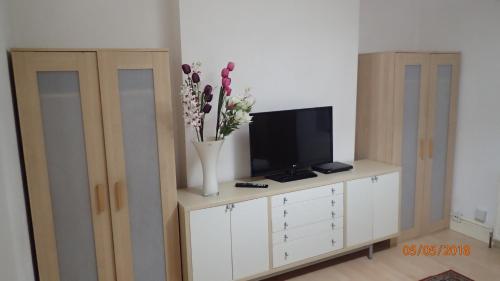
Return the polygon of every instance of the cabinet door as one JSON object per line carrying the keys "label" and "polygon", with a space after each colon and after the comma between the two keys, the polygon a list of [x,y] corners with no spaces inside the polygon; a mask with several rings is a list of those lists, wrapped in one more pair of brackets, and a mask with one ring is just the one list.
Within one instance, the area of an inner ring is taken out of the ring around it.
{"label": "cabinet door", "polygon": [[[193,281],[227,281],[232,280],[231,234],[231,221],[229,209],[225,206],[219,206],[190,212],[191,255],[192,271]],[[249,239],[248,243],[252,242]]]}
{"label": "cabinet door", "polygon": [[454,152],[456,121],[456,113],[458,93],[459,65],[459,54],[431,54],[431,67],[428,116],[426,166],[426,185],[424,197],[424,223],[426,232],[433,232],[448,227],[450,216],[452,179]]}
{"label": "cabinet door", "polygon": [[99,73],[103,107],[103,114],[109,184],[109,190],[111,198],[113,231],[117,281],[155,281],[180,279],[178,226],[176,194],[175,165],[168,65],[168,55],[164,52],[143,52],[103,51],[98,53]]}
{"label": "cabinet door", "polygon": [[231,212],[231,227],[232,249],[232,259],[233,279],[237,280],[269,270],[269,228],[268,199],[266,198],[237,203],[235,205]]}
{"label": "cabinet door", "polygon": [[399,173],[392,173],[384,175],[377,176],[373,187],[373,239],[377,239],[398,233],[399,229],[399,201]]}
{"label": "cabinet door", "polygon": [[421,228],[421,219],[423,200],[423,192],[425,181],[425,160],[426,120],[429,78],[429,55],[423,54],[399,53],[396,58],[395,97],[394,140],[394,151],[392,163],[402,165],[401,220],[402,239],[407,239],[418,236]]}
{"label": "cabinet door", "polygon": [[111,225],[106,188],[107,183],[104,152],[104,143],[99,92],[96,54],[92,52],[13,52],[14,72],[28,188],[39,276],[40,281],[111,281],[115,280]]}
{"label": "cabinet door", "polygon": [[352,246],[364,243],[373,240],[373,205],[372,207],[373,196],[372,191],[373,189],[372,178],[366,178],[346,182],[346,191],[345,192],[346,196],[346,214],[345,218],[347,246]]}

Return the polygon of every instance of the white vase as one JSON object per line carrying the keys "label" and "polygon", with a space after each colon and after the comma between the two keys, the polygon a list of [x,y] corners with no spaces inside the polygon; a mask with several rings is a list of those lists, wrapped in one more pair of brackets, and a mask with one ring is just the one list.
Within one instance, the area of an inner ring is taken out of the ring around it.
{"label": "white vase", "polygon": [[203,174],[203,195],[207,196],[218,195],[217,164],[219,153],[223,143],[223,140],[217,140],[219,141],[212,140],[214,141],[206,141],[202,142],[192,141],[195,147],[202,164]]}

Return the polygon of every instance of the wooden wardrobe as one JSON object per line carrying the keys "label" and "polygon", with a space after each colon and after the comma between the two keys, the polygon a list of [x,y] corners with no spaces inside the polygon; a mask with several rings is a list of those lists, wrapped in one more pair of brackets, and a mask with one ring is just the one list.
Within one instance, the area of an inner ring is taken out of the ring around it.
{"label": "wooden wardrobe", "polygon": [[59,50],[17,49],[12,51],[12,57],[27,182],[39,276],[40,281],[145,281],[180,280],[179,242],[172,113],[168,52],[162,49],[146,50]]}
{"label": "wooden wardrobe", "polygon": [[383,53],[361,54],[359,58],[356,132],[356,158],[377,160],[402,166],[401,215],[401,241],[449,227],[455,139],[457,102],[460,70],[460,53],[437,53],[385,52]]}

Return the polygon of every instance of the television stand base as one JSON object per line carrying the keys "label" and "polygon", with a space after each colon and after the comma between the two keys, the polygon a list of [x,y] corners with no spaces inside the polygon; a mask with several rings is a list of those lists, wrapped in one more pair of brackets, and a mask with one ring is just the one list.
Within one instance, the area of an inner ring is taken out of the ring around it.
{"label": "television stand base", "polygon": [[297,171],[293,174],[289,173],[285,173],[266,176],[266,178],[279,182],[284,183],[282,182],[287,182],[317,177],[317,173],[316,175],[313,171],[307,170],[303,170],[301,171]]}

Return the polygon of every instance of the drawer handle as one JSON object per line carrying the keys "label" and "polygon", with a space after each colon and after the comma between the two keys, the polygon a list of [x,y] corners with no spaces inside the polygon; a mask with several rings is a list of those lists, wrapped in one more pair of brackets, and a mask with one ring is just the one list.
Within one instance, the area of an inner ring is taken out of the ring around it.
{"label": "drawer handle", "polygon": [[333,210],[331,213],[332,218],[335,218],[336,214]]}
{"label": "drawer handle", "polygon": [[287,210],[284,210],[283,214],[283,218],[284,216],[285,218],[288,213]]}
{"label": "drawer handle", "polygon": [[332,230],[335,229],[335,225],[336,227],[335,223],[332,222],[331,225]]}
{"label": "drawer handle", "polygon": [[336,194],[335,193],[335,188],[331,188],[332,195]]}
{"label": "drawer handle", "polygon": [[336,202],[333,200],[331,200],[331,204],[333,208],[334,207]]}
{"label": "drawer handle", "polygon": [[285,233],[284,238],[284,242],[287,242],[288,237]]}
{"label": "drawer handle", "polygon": [[333,238],[331,241],[333,247],[334,245],[335,247],[336,242]]}
{"label": "drawer handle", "polygon": [[288,200],[285,196],[283,199],[283,205],[285,205]]}
{"label": "drawer handle", "polygon": [[287,222],[284,222],[284,229],[287,229],[288,225]]}
{"label": "drawer handle", "polygon": [[284,258],[286,261],[289,255],[288,252],[285,252],[284,254]]}
{"label": "drawer handle", "polygon": [[230,204],[227,204],[226,207],[225,211],[226,213],[231,210],[231,208]]}

